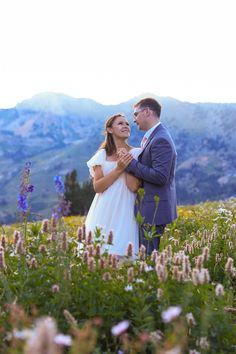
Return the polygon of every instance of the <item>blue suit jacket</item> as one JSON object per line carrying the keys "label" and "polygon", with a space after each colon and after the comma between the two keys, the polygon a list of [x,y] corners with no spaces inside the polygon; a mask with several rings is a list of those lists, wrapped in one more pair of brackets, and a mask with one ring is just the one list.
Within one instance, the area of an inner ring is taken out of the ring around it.
{"label": "blue suit jacket", "polygon": [[[134,158],[126,169],[127,172],[134,175],[142,180],[142,187],[145,193],[142,202],[138,195],[135,205],[135,214],[139,211],[144,218],[144,223],[159,225],[171,223],[177,216],[175,179],[176,161],[177,154],[174,143],[167,129],[161,124],[152,132],[152,133],[139,157],[137,162]],[[158,195],[160,199],[157,209],[154,197]]]}

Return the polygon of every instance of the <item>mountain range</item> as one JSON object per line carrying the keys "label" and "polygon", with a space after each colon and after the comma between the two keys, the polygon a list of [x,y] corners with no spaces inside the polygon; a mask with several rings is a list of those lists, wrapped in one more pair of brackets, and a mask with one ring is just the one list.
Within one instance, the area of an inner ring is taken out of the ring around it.
{"label": "mountain range", "polygon": [[[49,217],[53,207],[57,202],[57,196],[54,187],[53,178],[56,174],[65,177],[66,173],[76,169],[80,183],[89,178],[86,162],[97,149],[104,138],[103,134],[104,124],[107,117],[118,112],[124,113],[132,123],[132,105],[142,97],[135,97],[128,101],[115,105],[103,105],[88,98],[73,98],[64,94],[52,93],[42,93],[24,101],[9,109],[0,109],[0,155],[1,159],[0,172],[0,224],[12,222],[17,220],[17,198],[22,170],[26,161],[32,161],[32,182],[35,187],[30,199],[32,211],[40,217]],[[177,174],[176,172],[178,204],[197,203],[203,201],[225,199],[236,195],[236,103],[223,104],[211,103],[192,103],[184,102],[168,97],[159,97],[152,94],[151,96],[157,98],[162,105],[161,121],[170,131],[176,145],[178,155]],[[136,127],[131,124],[132,132],[130,140],[130,145],[139,146],[143,133],[138,131]]]}

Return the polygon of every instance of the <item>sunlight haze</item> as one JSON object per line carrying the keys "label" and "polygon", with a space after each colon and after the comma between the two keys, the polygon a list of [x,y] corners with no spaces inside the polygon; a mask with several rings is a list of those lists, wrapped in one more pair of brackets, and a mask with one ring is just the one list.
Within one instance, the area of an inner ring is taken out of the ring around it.
{"label": "sunlight haze", "polygon": [[170,96],[184,101],[195,102],[236,102],[235,84],[236,80],[235,18],[235,0],[197,0],[162,1],[154,0],[118,0],[88,0],[84,1],[68,0],[20,0],[0,1],[0,36],[1,44],[0,67],[0,108],[13,107],[19,102],[41,92],[59,92],[75,97],[87,97],[105,104],[116,104],[147,92],[160,96]]}

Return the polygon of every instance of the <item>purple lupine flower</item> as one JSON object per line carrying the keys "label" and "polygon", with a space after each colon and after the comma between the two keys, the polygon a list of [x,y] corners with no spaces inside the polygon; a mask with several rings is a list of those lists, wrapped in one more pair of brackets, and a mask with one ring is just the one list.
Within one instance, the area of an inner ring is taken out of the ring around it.
{"label": "purple lupine flower", "polygon": [[34,188],[34,187],[31,183],[30,185],[31,162],[26,162],[23,170],[21,182],[20,187],[20,192],[18,196],[18,199],[17,204],[18,208],[21,212],[26,213],[29,207],[27,200],[28,194],[29,193],[33,192]]}
{"label": "purple lupine flower", "polygon": [[27,199],[27,195],[19,195],[18,198],[18,209],[23,212],[25,213],[28,209],[28,203],[26,199]]}
{"label": "purple lupine flower", "polygon": [[56,191],[60,194],[64,194],[65,189],[64,184],[64,182],[61,176],[56,175],[54,178],[54,182]]}
{"label": "purple lupine flower", "polygon": [[66,200],[63,195],[63,199],[60,202],[57,209],[58,213],[59,213],[64,216],[68,215],[70,211],[71,202]]}
{"label": "purple lupine flower", "polygon": [[52,214],[52,221],[54,225],[55,223],[54,228],[56,225],[55,219],[56,220],[60,219],[59,218],[59,216],[54,207]]}
{"label": "purple lupine flower", "polygon": [[27,188],[28,193],[29,192],[33,192],[34,190],[34,186],[33,185],[29,185]]}
{"label": "purple lupine flower", "polygon": [[71,202],[64,199],[64,195],[63,195],[59,197],[59,201],[58,206],[53,209],[52,217],[56,219],[57,220],[61,218],[61,216],[64,216],[68,215],[70,210]]}
{"label": "purple lupine flower", "polygon": [[59,200],[58,205],[53,211],[54,214],[56,219],[60,219],[63,216],[65,216],[69,214],[70,210],[71,202],[66,200],[64,195],[65,189],[64,182],[61,176],[56,175],[54,178],[54,182],[55,188],[58,194]]}

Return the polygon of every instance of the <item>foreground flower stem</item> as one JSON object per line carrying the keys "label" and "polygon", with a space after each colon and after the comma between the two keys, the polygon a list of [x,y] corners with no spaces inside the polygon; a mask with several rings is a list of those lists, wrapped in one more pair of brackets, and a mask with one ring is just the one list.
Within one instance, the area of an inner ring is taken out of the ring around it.
{"label": "foreground flower stem", "polygon": [[29,207],[27,199],[28,199],[28,194],[33,192],[34,188],[34,186],[30,184],[31,166],[31,162],[26,162],[23,170],[22,175],[19,194],[18,197],[18,208],[21,214],[23,226],[23,237],[26,242],[27,232],[27,223],[29,212]]}

